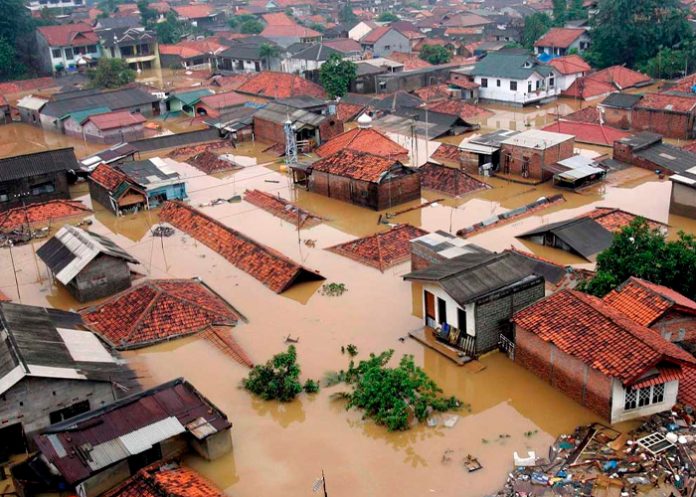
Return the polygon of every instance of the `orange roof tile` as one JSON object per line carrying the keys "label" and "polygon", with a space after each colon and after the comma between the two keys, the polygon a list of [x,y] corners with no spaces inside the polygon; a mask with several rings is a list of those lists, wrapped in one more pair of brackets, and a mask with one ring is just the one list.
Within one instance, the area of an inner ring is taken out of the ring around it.
{"label": "orange roof tile", "polygon": [[312,29],[298,24],[294,24],[290,25],[269,25],[264,28],[260,35],[266,37],[288,37],[311,38],[321,37],[321,33]]}
{"label": "orange roof tile", "polygon": [[326,95],[322,87],[297,75],[287,73],[270,71],[264,71],[253,76],[243,83],[237,88],[237,92],[261,96],[268,98],[279,99],[305,95],[312,96],[319,98],[325,98]]}
{"label": "orange roof tile", "polygon": [[142,470],[104,495],[104,497],[160,497],[164,496],[173,497],[225,497],[224,493],[194,470],[184,467],[179,467],[172,469],[158,469],[151,467]]}
{"label": "orange roof tile", "polygon": [[555,58],[547,63],[564,75],[582,73],[588,73],[592,68],[580,55],[574,54]]}
{"label": "orange roof tile", "polygon": [[591,123],[574,121],[559,120],[541,129],[545,131],[567,134],[575,136],[576,142],[607,146],[613,146],[614,141],[631,136],[630,133],[623,131],[619,129],[595,123]]}
{"label": "orange roof tile", "polygon": [[612,84],[605,81],[594,79],[589,76],[576,79],[567,89],[562,91],[562,95],[569,97],[583,99],[588,99],[612,93],[619,90]]}
{"label": "orange roof tile", "polygon": [[92,115],[85,119],[82,124],[88,122],[92,122],[96,128],[103,131],[132,126],[145,123],[146,119],[141,113],[132,113],[127,110],[123,110],[100,114]]}
{"label": "orange roof tile", "polygon": [[637,103],[636,108],[640,108],[654,110],[664,110],[672,112],[676,112],[689,113],[693,112],[696,107],[696,95],[692,96],[683,96],[664,94],[653,94],[645,94],[642,99]]}
{"label": "orange roof tile", "polygon": [[478,180],[459,169],[454,168],[428,162],[418,169],[421,182],[421,187],[444,193],[453,196],[459,196],[482,190],[489,189],[490,186]]}
{"label": "orange roof tile", "polygon": [[626,385],[636,382],[640,377],[663,361],[670,361],[678,365],[687,364],[696,364],[696,359],[676,345],[665,340],[653,331],[631,320],[625,315],[597,298],[577,291],[563,290],[532,305],[515,314],[512,319],[515,324],[545,341],[552,343],[562,351],[609,377],[616,378]]}
{"label": "orange roof tile", "polygon": [[440,84],[432,85],[422,87],[415,90],[412,92],[425,102],[429,102],[437,100],[443,100],[451,98],[453,94],[448,85],[444,83]]}
{"label": "orange roof tile", "polygon": [[600,114],[598,108],[593,106],[589,106],[579,110],[563,116],[562,117],[563,120],[583,122],[594,123],[599,124],[600,120]]}
{"label": "orange roof tile", "polygon": [[210,5],[206,4],[190,4],[188,5],[175,6],[171,7],[177,12],[177,14],[181,17],[189,19],[195,19],[206,18],[214,13],[214,7]]}
{"label": "orange roof tile", "polygon": [[[601,207],[596,207],[595,209],[578,217],[589,217],[609,231],[613,232],[617,232],[627,226],[639,216],[617,208]],[[658,229],[668,226],[663,223],[650,219],[646,218],[646,221],[651,229]]]}
{"label": "orange roof tile", "polygon": [[534,46],[540,47],[568,48],[582,35],[587,31],[582,28],[560,28],[551,28],[548,32],[535,42]]}
{"label": "orange roof tile", "polygon": [[188,234],[222,256],[238,268],[254,277],[276,293],[282,293],[296,283],[325,279],[318,272],[312,271],[286,257],[282,254],[260,243],[183,203],[176,201],[167,201],[160,212],[160,218]]}
{"label": "orange roof tile", "polygon": [[346,122],[356,117],[365,108],[363,105],[340,102],[337,106],[337,118],[341,121]]}
{"label": "orange roof tile", "polygon": [[224,109],[243,105],[250,100],[246,97],[234,92],[227,92],[225,93],[220,93],[213,95],[205,96],[200,99],[200,103],[201,103],[213,109]]}
{"label": "orange roof tile", "polygon": [[423,60],[415,53],[409,53],[393,51],[388,55],[388,59],[398,62],[404,65],[404,70],[414,70],[426,68],[433,66],[428,61]]}
{"label": "orange roof tile", "polygon": [[86,325],[118,349],[137,348],[199,332],[212,326],[236,326],[239,316],[230,305],[201,282],[196,280],[146,280],[141,283],[116,295],[97,305],[83,309],[80,313]]}
{"label": "orange roof tile", "polygon": [[85,23],[77,23],[75,24],[69,24],[46,26],[37,27],[37,31],[43,35],[49,46],[59,47],[64,46],[82,46],[95,44],[99,42],[99,38],[91,26]]}
{"label": "orange roof tile", "polygon": [[25,92],[50,88],[60,86],[60,83],[50,77],[44,77],[42,78],[37,78],[25,80],[20,80],[0,83],[0,94],[6,96],[10,94]]}
{"label": "orange roof tile", "polygon": [[48,222],[57,219],[78,216],[84,216],[92,213],[91,209],[87,208],[82,202],[70,200],[54,200],[49,202],[30,204],[24,207],[19,207],[8,210],[0,214],[0,232],[6,232],[21,228],[28,222],[33,225]]}
{"label": "orange roof tile", "polygon": [[588,76],[595,80],[610,83],[619,89],[625,89],[643,85],[650,83],[653,80],[647,75],[619,65],[606,68],[596,72]]}
{"label": "orange roof tile", "polygon": [[388,26],[378,26],[361,38],[361,43],[370,44],[376,43],[378,40],[388,32],[393,29]]}
{"label": "orange roof tile", "polygon": [[128,180],[128,177],[120,171],[104,163],[100,163],[90,174],[88,179],[98,184],[110,192],[114,191],[120,185]]}
{"label": "orange roof tile", "polygon": [[259,190],[247,190],[244,196],[244,200],[296,226],[303,228],[307,228],[315,226],[319,224],[324,220],[320,217],[316,216],[285,199],[279,196],[275,196]]}
{"label": "orange roof tile", "polygon": [[265,21],[267,25],[284,26],[296,26],[297,24],[295,21],[282,12],[277,12],[275,13],[267,13],[262,15],[263,20]]}
{"label": "orange roof tile", "polygon": [[208,174],[233,170],[241,168],[233,162],[219,158],[219,157],[208,149],[207,149],[186,159],[187,163]]}
{"label": "orange roof tile", "polygon": [[346,177],[357,180],[375,183],[379,183],[387,172],[393,167],[400,164],[398,160],[380,155],[376,155],[369,153],[361,152],[346,148],[325,157],[317,161],[312,164],[312,170],[334,175]]}
{"label": "orange roof tile", "polygon": [[454,100],[445,100],[428,104],[428,109],[440,113],[457,116],[466,121],[475,118],[480,118],[493,115],[493,112],[479,106],[460,100]]}
{"label": "orange roof tile", "polygon": [[315,153],[320,157],[326,157],[342,150],[349,150],[374,154],[385,157],[400,158],[404,158],[408,156],[408,150],[397,143],[387,136],[373,128],[363,128],[357,127],[334,137],[315,150]]}

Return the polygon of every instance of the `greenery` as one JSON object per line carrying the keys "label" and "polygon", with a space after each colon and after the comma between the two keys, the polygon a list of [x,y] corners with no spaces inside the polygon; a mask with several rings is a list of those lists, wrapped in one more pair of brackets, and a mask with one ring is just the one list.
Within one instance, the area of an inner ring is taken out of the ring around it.
{"label": "greenery", "polygon": [[26,69],[24,65],[20,63],[17,63],[17,56],[15,48],[9,41],[2,37],[0,37],[0,80],[8,80],[20,78],[25,74]]}
{"label": "greenery", "polygon": [[280,54],[280,50],[278,46],[274,44],[268,43],[262,43],[259,48],[259,54],[262,59],[266,61],[266,69],[270,70],[271,66],[271,59],[276,57]]}
{"label": "greenery", "polygon": [[673,289],[692,299],[696,298],[696,236],[680,232],[676,240],[669,241],[660,230],[650,228],[647,222],[642,218],[638,218],[616,234],[610,247],[597,257],[597,271],[595,277],[581,285],[581,289],[596,296],[603,296],[632,276],[638,277]]}
{"label": "greenery", "polygon": [[343,283],[332,283],[334,282],[322,285],[321,292],[322,295],[333,296],[340,296],[347,291],[347,286]]}
{"label": "greenery", "polygon": [[555,26],[563,26],[566,20],[567,16],[567,0],[553,0],[552,4],[553,6],[553,18]]}
{"label": "greenery", "polygon": [[452,57],[452,53],[443,46],[439,45],[430,45],[426,44],[422,46],[419,57],[423,60],[435,65],[448,63]]}
{"label": "greenery", "polygon": [[570,0],[567,15],[567,20],[582,20],[587,18],[588,16],[587,10],[583,7],[583,0]]}
{"label": "greenery", "polygon": [[91,80],[91,86],[99,88],[117,88],[128,84],[134,81],[137,73],[129,67],[126,61],[122,59],[106,58],[101,58],[98,63],[96,68],[89,71],[89,76]]}
{"label": "greenery", "polygon": [[243,22],[239,27],[240,33],[245,34],[258,34],[262,32],[264,28],[264,26],[259,20],[255,19],[251,19]]}
{"label": "greenery", "polygon": [[307,379],[304,384],[303,386],[303,390],[308,394],[312,394],[317,393],[319,392],[320,388],[319,382],[316,381],[311,379]]}
{"label": "greenery", "polygon": [[346,408],[357,408],[364,411],[364,417],[374,420],[377,424],[386,426],[390,431],[402,431],[410,428],[410,421],[414,418],[423,423],[433,411],[442,412],[461,407],[461,402],[453,397],[442,397],[442,391],[426,373],[414,363],[413,356],[407,355],[403,356],[397,367],[392,368],[387,366],[393,355],[394,350],[389,350],[377,355],[371,353],[368,360],[360,361],[356,366],[352,359],[348,370],[338,374],[352,388],[352,392],[341,395],[348,400]]}
{"label": "greenery", "polygon": [[377,21],[380,22],[394,22],[399,20],[398,16],[391,12],[386,11],[388,12],[383,12],[378,16]]}
{"label": "greenery", "polygon": [[144,26],[150,28],[154,27],[157,21],[159,15],[157,11],[149,7],[149,0],[139,0],[137,3],[139,13],[140,11],[141,20]]}
{"label": "greenery", "polygon": [[291,402],[303,389],[299,379],[301,370],[296,361],[296,350],[294,345],[290,345],[287,351],[276,355],[264,365],[255,365],[243,383],[244,388],[265,400],[278,400],[282,402]]}
{"label": "greenery", "polygon": [[326,29],[325,25],[315,22],[313,22],[308,26],[309,28],[321,33],[323,33]]}
{"label": "greenery", "polygon": [[183,22],[179,21],[176,14],[172,11],[167,13],[163,22],[157,23],[155,27],[157,35],[158,42],[165,44],[173,44],[179,42],[187,33],[187,27]]}
{"label": "greenery", "polygon": [[243,14],[232,17],[228,20],[228,24],[231,28],[236,29],[242,24],[248,21],[252,20],[256,20],[255,16],[248,14]]}
{"label": "greenery", "polygon": [[553,23],[552,19],[546,13],[536,13],[526,18],[522,35],[521,44],[526,48],[533,49],[534,43],[550,29]]}
{"label": "greenery", "polygon": [[355,357],[358,353],[358,349],[356,345],[351,343],[344,347],[343,345],[341,348],[341,353],[343,354],[347,352],[351,357]]}
{"label": "greenery", "polygon": [[597,13],[591,20],[592,46],[585,56],[592,65],[600,68],[620,64],[636,67],[647,63],[663,49],[683,49],[682,44],[690,42],[693,36],[684,11],[679,0],[600,0]]}
{"label": "greenery", "polygon": [[344,24],[348,27],[351,27],[357,23],[358,19],[353,10],[351,6],[349,1],[343,4],[343,5],[339,11],[338,16],[339,21]]}
{"label": "greenery", "polygon": [[348,91],[350,84],[355,78],[357,74],[357,68],[356,64],[348,60],[343,60],[339,54],[334,53],[329,58],[321,67],[320,72],[320,80],[322,85],[331,98],[340,97],[344,96]]}
{"label": "greenery", "polygon": [[26,72],[29,67],[34,64],[37,52],[35,48],[35,31],[37,27],[54,23],[53,15],[42,11],[41,17],[37,19],[32,18],[30,12],[26,7],[24,0],[0,0],[0,5],[6,14],[0,17],[0,80],[17,79],[32,76]]}
{"label": "greenery", "polygon": [[656,55],[640,66],[640,69],[654,78],[669,79],[685,76],[688,72],[689,66],[693,67],[696,62],[696,53],[692,43],[684,44],[684,48],[678,50],[666,48],[661,49]]}

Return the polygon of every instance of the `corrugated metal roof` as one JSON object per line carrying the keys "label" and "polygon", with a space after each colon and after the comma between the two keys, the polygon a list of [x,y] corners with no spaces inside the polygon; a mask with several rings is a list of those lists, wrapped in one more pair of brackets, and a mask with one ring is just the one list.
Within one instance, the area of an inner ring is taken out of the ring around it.
{"label": "corrugated metal roof", "polygon": [[74,149],[70,147],[26,154],[0,159],[0,181],[12,181],[20,179],[39,175],[64,171],[77,170],[79,165],[74,153]]}
{"label": "corrugated metal roof", "polygon": [[202,440],[211,435],[217,433],[218,430],[203,417],[200,417],[192,422],[186,425],[186,429],[199,440]]}
{"label": "corrugated metal roof", "polygon": [[17,101],[17,107],[31,110],[38,111],[49,101],[43,98],[35,97],[30,95],[22,98]]}
{"label": "corrugated metal roof", "polygon": [[155,444],[185,432],[185,428],[176,417],[171,416],[119,437],[119,439],[130,455],[138,454],[149,449]]}

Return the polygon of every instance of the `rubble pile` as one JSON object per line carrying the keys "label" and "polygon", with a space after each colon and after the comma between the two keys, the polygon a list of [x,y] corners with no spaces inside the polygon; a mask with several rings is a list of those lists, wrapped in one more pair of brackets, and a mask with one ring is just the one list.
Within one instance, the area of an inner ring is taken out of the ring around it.
{"label": "rubble pile", "polygon": [[577,428],[573,434],[560,436],[549,450],[548,458],[514,458],[518,466],[509,475],[504,488],[494,495],[498,497],[587,496],[619,495],[625,497],[660,495],[676,497],[693,495],[696,488],[696,469],[693,462],[696,457],[696,413],[689,407],[679,407],[674,410],[652,416],[638,428],[626,434],[621,433],[598,423]]}
{"label": "rubble pile", "polygon": [[229,146],[229,143],[225,141],[216,141],[216,142],[193,145],[185,146],[176,148],[169,153],[168,157],[176,159],[190,156],[198,154],[202,152],[215,150]]}

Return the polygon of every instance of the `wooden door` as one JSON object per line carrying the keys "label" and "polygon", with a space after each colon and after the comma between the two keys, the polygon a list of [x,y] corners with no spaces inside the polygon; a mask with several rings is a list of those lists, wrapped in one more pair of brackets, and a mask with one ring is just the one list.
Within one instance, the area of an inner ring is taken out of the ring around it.
{"label": "wooden door", "polygon": [[436,318],[435,313],[435,296],[431,293],[427,291],[424,291],[425,303],[425,319],[427,326],[429,322],[434,323]]}

